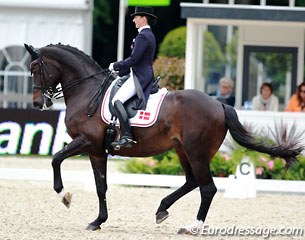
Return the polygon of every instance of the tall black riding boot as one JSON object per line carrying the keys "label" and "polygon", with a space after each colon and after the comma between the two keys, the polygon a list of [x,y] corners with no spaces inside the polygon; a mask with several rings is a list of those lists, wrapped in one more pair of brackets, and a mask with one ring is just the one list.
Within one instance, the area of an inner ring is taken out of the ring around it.
{"label": "tall black riding boot", "polygon": [[121,138],[117,141],[115,141],[112,143],[110,144],[116,149],[114,150],[118,150],[122,147],[131,147],[133,142],[134,143],[136,142],[132,140],[131,126],[130,128],[129,118],[125,109],[121,101],[118,100],[114,102],[114,107],[115,111],[120,123],[120,126],[122,134]]}

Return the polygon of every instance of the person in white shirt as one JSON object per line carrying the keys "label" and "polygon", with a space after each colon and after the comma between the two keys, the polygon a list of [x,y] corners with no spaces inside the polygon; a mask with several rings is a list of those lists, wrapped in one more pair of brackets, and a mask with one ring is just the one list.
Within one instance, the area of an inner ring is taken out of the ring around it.
{"label": "person in white shirt", "polygon": [[273,95],[273,88],[271,84],[266,82],[262,84],[260,90],[260,94],[252,98],[252,108],[253,110],[264,111],[278,111],[279,109],[279,101],[277,96]]}

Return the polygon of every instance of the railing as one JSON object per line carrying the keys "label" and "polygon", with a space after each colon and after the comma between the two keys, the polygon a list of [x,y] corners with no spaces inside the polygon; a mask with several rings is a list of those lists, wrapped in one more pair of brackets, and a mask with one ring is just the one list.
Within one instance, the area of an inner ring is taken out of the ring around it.
{"label": "railing", "polygon": [[[295,112],[278,112],[264,111],[242,110],[236,110],[240,121],[243,125],[247,126],[247,125],[251,128],[250,131],[256,133],[262,132],[270,137],[272,136],[271,131],[275,131],[276,128],[279,129],[281,124],[286,125],[287,132],[287,136],[288,136],[293,125],[295,125],[296,129],[296,134],[300,134],[300,144],[305,146],[305,113]],[[223,143],[220,150],[227,151],[229,150]]]}

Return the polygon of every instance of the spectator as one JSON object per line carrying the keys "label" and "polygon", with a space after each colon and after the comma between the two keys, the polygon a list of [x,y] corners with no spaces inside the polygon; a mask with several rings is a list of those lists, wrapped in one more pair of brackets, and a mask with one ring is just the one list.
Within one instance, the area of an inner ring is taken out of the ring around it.
{"label": "spectator", "polygon": [[302,82],[297,88],[296,93],[292,95],[289,101],[287,107],[286,105],[285,111],[290,112],[303,112],[305,111],[304,106],[305,108],[305,82]]}
{"label": "spectator", "polygon": [[269,83],[263,83],[260,88],[260,94],[252,98],[252,108],[253,110],[264,111],[278,111],[279,109],[279,101],[277,96],[273,95],[273,88],[271,84]]}
{"label": "spectator", "polygon": [[223,77],[225,78],[221,78],[219,82],[219,89],[215,92],[208,95],[212,96],[216,96],[216,99],[223,103],[234,107],[235,103],[235,97],[233,94],[234,83],[231,78]]}

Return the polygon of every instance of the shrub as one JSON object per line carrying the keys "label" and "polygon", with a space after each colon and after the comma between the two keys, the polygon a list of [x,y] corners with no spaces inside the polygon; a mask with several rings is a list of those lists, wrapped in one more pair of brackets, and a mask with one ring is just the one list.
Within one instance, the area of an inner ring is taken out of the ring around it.
{"label": "shrub", "polygon": [[170,151],[157,157],[159,160],[152,158],[146,158],[132,159],[126,160],[120,170],[123,172],[130,173],[156,174],[178,175],[182,175],[183,171],[179,162],[179,160],[175,152],[174,151]]}
{"label": "shrub", "polygon": [[185,58],[185,54],[186,36],[186,28],[185,26],[181,26],[167,33],[167,34],[160,45],[159,50],[159,56],[176,57],[181,58]]}
{"label": "shrub", "polygon": [[218,152],[213,158],[213,159],[210,164],[210,169],[211,173],[213,176],[222,177],[226,177],[234,173],[237,165],[235,162],[231,160],[229,155],[222,153]]}
{"label": "shrub", "polygon": [[170,90],[180,90],[184,88],[184,68],[185,61],[186,60],[175,57],[170,57],[162,56],[158,58],[157,58],[154,63],[154,67],[155,75],[157,76],[161,76],[160,87],[165,87],[169,89]]}
{"label": "shrub", "polygon": [[179,175],[181,175],[184,173],[181,166],[178,158],[175,152],[173,151],[169,151],[162,159],[162,160],[157,163],[154,168],[154,172],[157,174]]}
{"label": "shrub", "polygon": [[[182,26],[175,29],[171,31],[166,35],[159,48],[159,53],[157,58],[154,63],[155,75],[159,75],[163,77],[160,84],[162,87],[166,87],[170,90],[179,90],[184,88],[185,55],[186,35],[186,27]],[[208,31],[204,31],[204,38],[203,63],[204,75],[207,80],[210,74],[214,72],[221,72],[226,60],[224,55],[219,44],[212,33]]]}
{"label": "shrub", "polygon": [[126,160],[119,170],[126,173],[137,173],[150,174],[154,174],[154,167],[157,163],[157,161],[149,158],[134,158]]}

